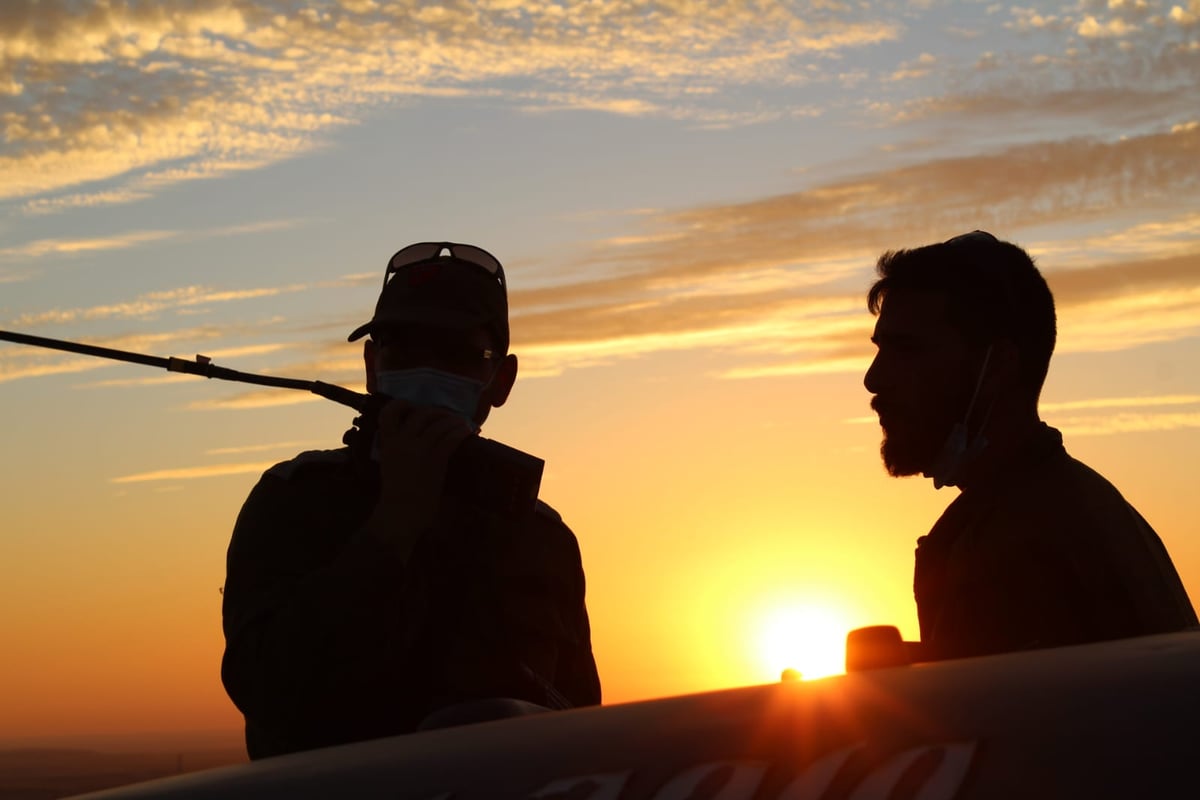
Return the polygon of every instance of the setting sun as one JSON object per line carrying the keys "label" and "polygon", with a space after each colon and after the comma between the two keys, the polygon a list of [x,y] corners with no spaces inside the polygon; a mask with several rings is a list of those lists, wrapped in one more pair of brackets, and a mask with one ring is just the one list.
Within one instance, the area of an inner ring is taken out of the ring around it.
{"label": "setting sun", "polygon": [[795,670],[801,679],[813,679],[841,673],[844,669],[846,624],[839,614],[825,607],[808,605],[779,607],[767,613],[758,629],[758,652],[765,671],[778,677],[786,670]]}

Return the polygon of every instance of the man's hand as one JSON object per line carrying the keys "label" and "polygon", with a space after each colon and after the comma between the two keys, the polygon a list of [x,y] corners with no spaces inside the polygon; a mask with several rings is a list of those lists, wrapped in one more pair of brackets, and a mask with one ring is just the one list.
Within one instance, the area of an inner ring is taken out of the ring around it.
{"label": "man's hand", "polygon": [[368,533],[390,544],[402,558],[407,558],[421,533],[432,524],[442,497],[448,464],[452,453],[475,431],[469,422],[459,415],[442,409],[415,405],[403,400],[391,400],[380,411],[377,423],[377,440],[381,479],[380,495],[367,526]]}

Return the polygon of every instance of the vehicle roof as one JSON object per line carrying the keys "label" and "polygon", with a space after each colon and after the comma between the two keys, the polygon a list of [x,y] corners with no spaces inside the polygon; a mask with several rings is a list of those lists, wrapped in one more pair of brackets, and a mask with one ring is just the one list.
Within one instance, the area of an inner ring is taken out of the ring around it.
{"label": "vehicle roof", "polygon": [[325,797],[408,799],[553,798],[577,800],[770,799],[919,797],[924,798],[1094,797],[1161,796],[1194,782],[1191,766],[1200,707],[1195,681],[1200,672],[1200,631],[1097,644],[853,673],[811,682],[798,681],[539,715],[426,732],[292,755],[88,795],[89,799]]}

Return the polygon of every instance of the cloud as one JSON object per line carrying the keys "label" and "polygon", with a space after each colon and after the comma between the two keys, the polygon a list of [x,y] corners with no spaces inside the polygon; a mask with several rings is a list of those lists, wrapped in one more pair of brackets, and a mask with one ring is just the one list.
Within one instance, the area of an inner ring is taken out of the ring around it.
{"label": "cloud", "polygon": [[1200,23],[1200,0],[1188,0],[1187,8],[1177,5],[1173,6],[1170,11],[1168,16],[1171,21],[1184,28],[1190,28]]}
{"label": "cloud", "polygon": [[1167,395],[1165,396],[1121,397],[1113,398],[1092,398],[1081,400],[1049,402],[1043,402],[1039,404],[1040,410],[1053,412],[1133,407],[1152,407],[1186,405],[1200,405],[1200,395]]}
{"label": "cloud", "polygon": [[113,379],[93,381],[77,384],[75,388],[114,388],[137,387],[148,387],[193,382],[197,376],[185,374],[171,374],[152,377],[121,379]]}
{"label": "cloud", "polygon": [[1052,14],[1044,15],[1033,9],[1016,7],[1009,10],[1014,19],[1005,25],[1021,33],[1032,31],[1050,30],[1055,31],[1064,31],[1071,29],[1071,22],[1069,17],[1062,17]]}
{"label": "cloud", "polygon": [[[640,209],[629,213],[632,229],[621,236],[597,241],[571,259],[577,270],[552,284],[525,288],[517,282],[511,294],[513,349],[522,357],[522,376],[549,375],[664,351],[704,348],[729,355],[729,366],[717,367],[714,376],[734,379],[863,369],[870,359],[870,319],[863,302],[875,259],[882,250],[940,240],[980,226],[1028,246],[1041,263],[1059,300],[1062,351],[1097,351],[1194,336],[1199,315],[1195,275],[1200,274],[1200,215],[1185,211],[1168,216],[1168,209],[1185,208],[1198,191],[1200,130],[1190,129],[1111,141],[1096,139],[1039,142],[972,156],[948,157],[871,172],[757,200],[680,209]],[[340,345],[321,361],[281,368],[279,372],[359,383],[362,363]],[[1023,243],[1019,233],[1053,223],[1074,224],[1104,221],[1103,234]],[[1171,198],[1158,220],[1119,227],[1111,220],[1156,198]],[[260,393],[239,399],[207,403],[204,407],[256,406],[301,400]],[[346,329],[361,320],[349,317],[320,327]]]}
{"label": "cloud", "polygon": [[[815,185],[808,189],[747,202],[642,214],[638,229],[618,240],[599,242],[591,252],[575,259],[587,273],[613,276],[515,292],[512,297],[514,350],[533,353],[540,373],[670,348],[725,348],[739,353],[744,362],[720,374],[732,378],[860,369],[869,360],[869,319],[862,301],[875,257],[883,250],[942,239],[981,226],[1008,238],[1046,224],[1108,220],[1149,198],[1171,198],[1170,208],[1185,208],[1200,188],[1200,135],[1190,130],[1109,141],[1090,139],[1034,143],[970,157],[944,158]],[[1200,215],[1184,212],[1090,236],[1031,244],[1059,300],[1064,351],[1104,350],[1195,335],[1200,319]],[[775,359],[753,352],[757,342],[777,349]]]}
{"label": "cloud", "polygon": [[660,273],[706,276],[798,260],[852,259],[863,253],[873,260],[880,250],[914,242],[935,241],[965,230],[985,228],[1001,233],[1051,224],[1102,219],[1136,205],[1161,202],[1164,215],[1183,206],[1200,191],[1200,131],[1190,130],[1107,141],[1088,138],[1030,143],[976,155],[940,158],[878,171],[744,203],[710,206],[665,213],[651,218],[656,233],[677,232],[686,236],[686,248],[674,243],[630,248],[617,265],[633,260],[663,264]]}
{"label": "cloud", "polygon": [[269,389],[242,393],[228,397],[193,401],[185,407],[189,410],[241,410],[270,408],[308,403],[324,399],[316,395],[305,391],[273,388]]}
{"label": "cloud", "polygon": [[150,482],[170,480],[189,480],[203,478],[222,477],[236,475],[261,473],[273,466],[275,462],[255,462],[251,463],[237,463],[167,469],[158,470],[111,478],[109,482],[119,484]]}
{"label": "cloud", "polygon": [[24,359],[8,357],[6,353],[0,350],[0,383],[23,379],[63,374],[71,374],[100,368],[112,363],[93,358],[74,358],[66,359],[56,358]]}
{"label": "cloud", "polygon": [[1049,272],[1047,280],[1055,294],[1059,306],[1090,305],[1113,308],[1134,298],[1157,298],[1187,303],[1190,293],[1200,287],[1200,240],[1192,243],[1193,251],[1185,255],[1158,259],[1139,259],[1086,268]]}
{"label": "cloud", "polygon": [[1100,417],[1068,417],[1052,420],[1053,424],[1065,434],[1077,436],[1098,436],[1131,433],[1162,432],[1196,428],[1200,428],[1200,412],[1187,413],[1133,414],[1124,414]]}
{"label": "cloud", "polygon": [[[1200,214],[1188,211],[1200,192],[1200,128],[1185,128],[1112,140],[1096,138],[1033,142],[972,155],[942,157],[913,163],[901,154],[894,166],[810,184],[794,191],[742,202],[673,209],[637,209],[629,212],[629,230],[619,237],[597,240],[570,259],[576,270],[545,285],[515,285],[510,298],[514,351],[521,355],[523,376],[544,375],[665,351],[704,348],[728,357],[712,374],[728,379],[859,370],[869,361],[871,320],[863,301],[875,259],[883,250],[935,241],[975,228],[986,228],[1029,247],[1043,267],[1059,302],[1062,351],[1101,351],[1195,336],[1200,315]],[[102,307],[34,312],[27,320],[106,318],[180,310],[189,304],[247,300],[310,287],[298,285],[284,288],[229,289],[190,287]],[[273,373],[358,386],[363,368],[356,348],[331,342],[305,361],[273,367]],[[193,404],[194,409],[258,408],[310,401],[307,393],[261,390]],[[1104,232],[1045,241],[1022,241],[1021,233],[1057,224],[1088,227]],[[291,324],[291,332],[344,332],[362,320],[357,313],[303,327]],[[374,285],[376,274],[340,278],[336,285]],[[1149,220],[1117,225],[1131,207],[1141,208]],[[0,376],[16,365],[0,353]],[[261,335],[271,322],[251,329]]]}
{"label": "cloud", "polygon": [[910,123],[938,117],[953,116],[978,125],[995,124],[996,119],[1009,119],[1027,124],[1043,123],[1061,125],[1064,119],[1094,119],[1121,126],[1161,122],[1166,117],[1194,114],[1197,93],[1172,87],[1142,86],[1077,87],[1066,89],[1047,88],[1035,89],[1024,86],[991,87],[966,93],[953,92],[939,96],[913,100],[887,112],[894,121]]}
{"label": "cloud", "polygon": [[879,99],[872,108],[890,124],[952,119],[959,131],[967,127],[981,134],[991,133],[1000,118],[1010,125],[1009,137],[1029,137],[1032,132],[1062,132],[1064,124],[1089,122],[1092,132],[1127,131],[1134,127],[1161,126],[1193,115],[1200,102],[1200,86],[1194,78],[1200,65],[1200,45],[1192,28],[1167,21],[1187,14],[1168,13],[1164,2],[1114,2],[1062,4],[1052,13],[1021,7],[1006,9],[1011,19],[1001,24],[1015,35],[1002,36],[994,30],[987,52],[971,61],[941,54],[937,61],[944,91],[934,96],[886,101]]}
{"label": "cloud", "polygon": [[[153,4],[116,0],[81,11],[71,4],[11,0],[0,9],[0,91],[10,92],[0,123],[7,147],[0,159],[0,197],[19,198],[27,215],[145,199],[172,183],[255,169],[325,146],[334,131],[362,120],[375,108],[434,97],[489,97],[529,111],[584,109],[630,116],[658,115],[716,129],[828,113],[842,101],[815,102],[801,87],[871,82],[863,103],[909,123],[945,114],[993,129],[996,116],[1019,121],[1023,128],[1073,118],[1151,124],[1192,112],[1200,98],[1194,77],[1200,62],[1200,44],[1192,38],[1197,0],[1171,6],[1134,0],[1063,7],[1051,13],[1016,7],[1006,25],[1022,37],[997,37],[982,65],[957,63],[952,55],[912,52],[889,74],[844,64],[846,54],[888,42],[907,44],[906,27],[936,14],[943,31],[1003,24],[965,13],[946,18],[948,5],[927,2],[903,7],[824,2],[797,11],[789,5],[730,0],[686,4],[457,2],[428,6],[399,2],[312,2],[297,10],[292,4],[265,0],[166,0]],[[911,100],[898,85],[935,72],[950,89],[942,96]],[[1049,51],[1030,51],[1023,41],[1032,37]]]}
{"label": "cloud", "polygon": [[263,298],[304,291],[313,287],[309,284],[294,284],[283,287],[267,287],[237,290],[219,290],[212,287],[192,286],[158,292],[145,293],[130,301],[81,308],[57,309],[25,313],[11,320],[9,324],[13,327],[27,328],[50,324],[58,325],[82,321],[91,321],[107,319],[133,319],[146,320],[156,318],[164,312],[195,308],[215,304]]}
{"label": "cloud", "polygon": [[891,81],[903,81],[921,78],[929,76],[937,62],[937,58],[928,53],[922,53],[917,59],[900,65],[887,79]]}
{"label": "cloud", "polygon": [[[1183,411],[1173,409],[1180,406],[1200,406],[1200,395],[1161,395],[1157,396],[1107,397],[1040,403],[1039,409],[1049,422],[1067,434],[1099,436],[1127,433],[1162,432],[1200,427],[1200,411],[1189,410]],[[1114,409],[1129,409],[1111,413],[1086,413],[1091,412],[1109,412]]]}
{"label": "cloud", "polygon": [[0,160],[0,198],[25,198],[28,213],[134,200],[166,184],[267,165],[322,146],[332,130],[354,123],[376,106],[433,96],[499,96],[546,108],[596,108],[623,114],[665,114],[722,126],[755,120],[753,112],[713,99],[719,89],[749,85],[791,85],[801,78],[798,64],[813,64],[833,54],[898,38],[901,26],[831,2],[799,14],[784,5],[726,0],[675,7],[571,0],[563,3],[455,2],[432,6],[398,2],[314,2],[298,10],[290,3],[244,0],[163,0],[153,4],[116,0],[82,10],[73,4],[10,0],[0,7],[0,89],[11,98],[0,118],[6,149]]}
{"label": "cloud", "polygon": [[150,192],[128,186],[118,190],[100,191],[65,195],[49,198],[38,198],[28,201],[21,207],[28,216],[36,216],[58,213],[69,209],[99,207],[129,203],[146,199],[152,196]]}
{"label": "cloud", "polygon": [[1127,288],[1121,295],[1065,309],[1060,312],[1060,325],[1064,331],[1059,352],[1100,351],[1120,351],[1147,344],[1167,342],[1200,335],[1200,285],[1188,288],[1173,288],[1156,291],[1148,287],[1133,291]]}
{"label": "cloud", "polygon": [[1118,17],[1102,22],[1090,15],[1086,15],[1076,28],[1076,33],[1085,38],[1117,38],[1126,36],[1136,31],[1136,27],[1131,25],[1124,20]]}
{"label": "cloud", "polygon": [[173,231],[142,231],[107,236],[100,238],[72,239],[49,239],[37,240],[20,245],[0,249],[0,259],[33,259],[53,255],[76,255],[82,253],[124,249],[150,243],[160,242],[179,237],[181,232]]}
{"label": "cloud", "polygon": [[1173,216],[1164,216],[1155,220],[1062,241],[1028,242],[1029,247],[1037,250],[1040,258],[1051,260],[1056,268],[1094,267],[1105,262],[1144,260],[1157,263],[1158,267],[1144,267],[1151,270],[1172,269],[1164,263],[1169,259],[1186,258],[1195,251],[1197,242],[1200,238],[1200,212],[1184,211]]}
{"label": "cloud", "polygon": [[261,444],[209,449],[205,451],[205,455],[238,455],[253,452],[284,451],[292,452],[324,444],[319,440],[308,440],[306,441],[289,441]]}
{"label": "cloud", "polygon": [[303,220],[266,220],[255,223],[198,230],[164,230],[134,231],[112,234],[107,236],[76,239],[61,238],[36,240],[0,249],[0,260],[26,260],[50,257],[73,256],[97,252],[127,249],[143,245],[171,241],[193,241],[201,239],[242,235],[292,228],[303,224]]}

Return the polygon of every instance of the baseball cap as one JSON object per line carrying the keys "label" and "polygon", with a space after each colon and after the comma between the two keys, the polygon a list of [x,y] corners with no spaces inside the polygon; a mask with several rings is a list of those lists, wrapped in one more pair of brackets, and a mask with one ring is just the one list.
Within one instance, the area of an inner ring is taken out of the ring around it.
{"label": "baseball cap", "polygon": [[392,326],[423,325],[450,330],[466,330],[481,326],[490,329],[497,338],[497,349],[506,353],[509,342],[506,287],[502,265],[492,254],[476,246],[450,242],[421,242],[402,248],[389,259],[383,286],[372,318],[349,334],[348,341],[355,341],[368,334],[375,335]]}

